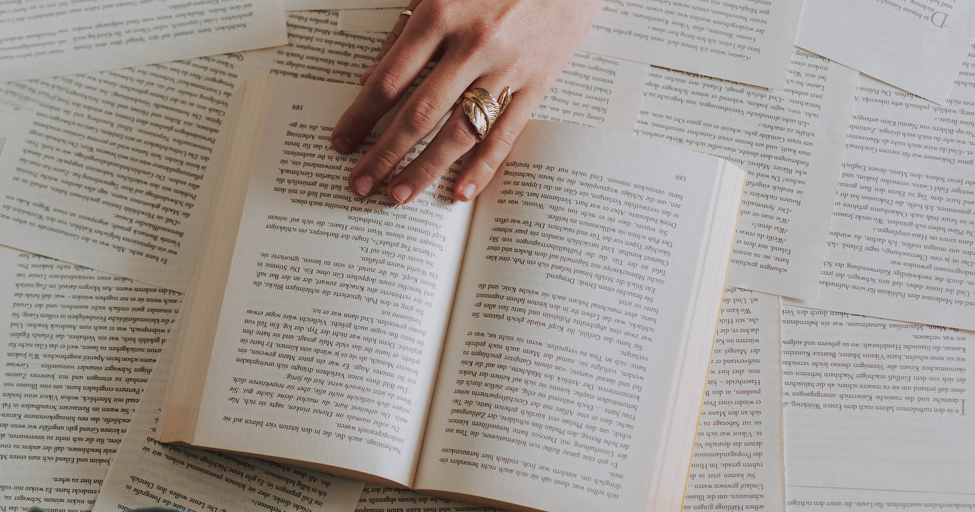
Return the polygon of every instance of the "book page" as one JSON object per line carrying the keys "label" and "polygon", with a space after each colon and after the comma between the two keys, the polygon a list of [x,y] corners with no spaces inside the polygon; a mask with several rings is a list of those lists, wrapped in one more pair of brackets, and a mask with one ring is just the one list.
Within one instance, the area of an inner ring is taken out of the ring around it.
{"label": "book page", "polygon": [[[960,76],[950,97],[943,108],[864,76],[861,80],[847,142],[817,297],[799,305],[921,323],[975,330],[975,177],[972,173],[975,150],[975,78]],[[965,62],[975,66],[975,49]]]}
{"label": "book page", "polygon": [[225,144],[225,127],[232,122],[231,95],[246,79],[268,73],[268,52],[248,52],[91,74],[5,84],[6,95],[31,99],[37,110],[26,115],[7,142],[0,161],[0,243],[175,290],[185,290],[194,268],[216,181],[215,172]]}
{"label": "book page", "polygon": [[406,8],[408,4],[408,0],[285,0],[287,11],[321,10],[350,9],[383,8],[393,8],[395,7]]}
{"label": "book page", "polygon": [[782,315],[784,412],[789,486],[817,488],[896,492],[901,499],[909,493],[927,493],[930,501],[941,501],[935,493],[963,495],[971,502],[975,468],[975,441],[971,436],[975,423],[969,407],[975,394],[967,381],[975,368],[967,353],[972,347],[973,333],[947,328],[904,323],[834,312],[783,306]]}
{"label": "book page", "polygon": [[349,157],[332,152],[328,140],[334,123],[358,91],[355,87],[309,81],[276,79],[260,146],[263,150],[251,178],[226,292],[194,444],[336,466],[407,484],[411,481],[418,442],[423,426],[470,212],[468,203],[453,204],[450,174],[408,205],[396,206],[386,201],[382,190],[370,198],[354,197],[348,190],[345,178],[361,153]]}
{"label": "book page", "polygon": [[630,134],[636,121],[642,95],[642,85],[650,69],[649,65],[583,52],[576,52],[543,99],[531,114],[534,119],[557,121],[610,131],[621,134]]}
{"label": "book page", "polygon": [[844,511],[863,512],[870,510],[886,508],[906,512],[925,512],[933,510],[975,510],[975,497],[971,494],[957,494],[922,492],[829,488],[790,486],[788,492],[787,512],[804,512],[810,510],[833,512]]}
{"label": "book page", "polygon": [[117,455],[105,479],[92,511],[105,512],[152,506],[167,506],[178,507],[188,512],[252,510],[277,508],[281,510],[347,512],[353,508],[362,490],[362,483],[318,472],[314,472],[248,457],[158,443],[153,439],[175,352],[175,337],[172,337],[157,361],[137,409],[131,420],[131,427],[119,446]]}
{"label": "book page", "polygon": [[661,2],[654,0],[621,1],[606,0],[580,49],[611,56],[768,88],[780,88],[784,85],[802,0],[790,0],[771,2],[757,2],[746,0],[693,0]]}
{"label": "book page", "polygon": [[874,78],[932,101],[940,105],[947,99],[975,34],[975,3],[933,0],[886,0],[882,1],[818,0],[804,3],[795,41],[796,45],[862,72]]}
{"label": "book page", "polygon": [[804,298],[814,298],[832,212],[831,200],[835,195],[858,74],[845,67],[797,49],[793,52],[785,90],[773,91],[657,68],[653,69],[648,78],[635,133],[701,151],[730,160],[749,172],[739,220],[728,284],[773,294]]}
{"label": "book page", "polygon": [[502,512],[501,510],[491,507],[470,504],[427,495],[407,489],[365,485],[354,512],[394,512],[408,510],[447,512]]}
{"label": "book page", "polygon": [[403,8],[392,8],[358,9],[346,9],[337,11],[338,17],[339,29],[344,32],[349,33],[388,33],[402,14]]}
{"label": "book page", "polygon": [[176,292],[148,287],[124,278],[0,246],[0,337],[3,341],[0,357],[3,367],[0,408],[0,509],[18,510],[36,506],[52,509],[89,509],[134,414],[150,372],[160,352],[182,299]]}
{"label": "book page", "polygon": [[281,45],[286,43],[283,0],[230,0],[190,3],[180,0],[153,0],[137,2],[120,2],[112,0],[90,0],[83,2],[49,2],[34,0],[25,2],[6,2],[0,6],[0,82],[17,81],[54,76],[94,72]]}
{"label": "book page", "polygon": [[[546,510],[643,510],[656,480],[663,435],[670,424],[669,392],[673,389],[681,347],[689,311],[712,199],[719,160],[697,153],[564,125],[531,121],[495,180],[479,197],[423,449],[416,489],[475,496]],[[707,360],[713,338],[710,330],[702,357]],[[687,465],[679,470],[682,497]],[[679,404],[693,407],[694,422],[700,409],[696,404]]]}
{"label": "book page", "polygon": [[381,47],[385,35],[354,35],[341,32],[338,27],[339,11],[306,11],[304,12],[289,12],[287,20],[289,45],[276,49],[271,70],[271,75],[353,84],[358,85],[360,76],[373,62]]}
{"label": "book page", "polygon": [[782,425],[782,401],[779,320],[780,307],[778,297],[741,289],[727,288],[725,292],[701,414],[684,504],[690,510],[783,510],[785,499],[785,474]]}

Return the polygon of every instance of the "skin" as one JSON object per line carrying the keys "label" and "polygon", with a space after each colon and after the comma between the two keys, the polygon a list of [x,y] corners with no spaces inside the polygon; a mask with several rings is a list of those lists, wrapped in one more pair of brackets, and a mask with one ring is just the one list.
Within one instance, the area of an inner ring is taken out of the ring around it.
{"label": "skin", "polygon": [[466,160],[454,188],[455,198],[468,202],[483,190],[504,160],[537,104],[541,101],[582,40],[603,0],[413,0],[410,6],[413,16],[401,16],[383,45],[375,63],[362,75],[363,89],[336,125],[330,142],[339,153],[351,153],[363,142],[383,115],[392,110],[429,61],[437,61],[436,67],[407,100],[386,131],[362,158],[350,174],[349,183],[352,192],[362,197],[372,195],[416,144],[436,128],[442,117],[454,110],[431,143],[388,184],[387,196],[398,205],[410,202],[477,143],[477,135],[461,109],[454,109],[455,102],[469,87],[482,87],[498,97],[505,86],[511,87],[512,100],[486,137]]}

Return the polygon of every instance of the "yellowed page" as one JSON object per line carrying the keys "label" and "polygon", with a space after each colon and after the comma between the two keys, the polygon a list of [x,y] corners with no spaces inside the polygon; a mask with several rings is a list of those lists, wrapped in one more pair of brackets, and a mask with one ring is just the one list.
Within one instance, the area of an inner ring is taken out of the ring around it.
{"label": "yellowed page", "polygon": [[224,0],[220,2],[188,2],[181,0],[158,0],[135,2],[121,2],[114,0],[89,0],[84,2],[6,2],[0,6],[0,82],[17,81],[60,75],[87,73],[281,45],[287,43],[284,16],[284,0]]}

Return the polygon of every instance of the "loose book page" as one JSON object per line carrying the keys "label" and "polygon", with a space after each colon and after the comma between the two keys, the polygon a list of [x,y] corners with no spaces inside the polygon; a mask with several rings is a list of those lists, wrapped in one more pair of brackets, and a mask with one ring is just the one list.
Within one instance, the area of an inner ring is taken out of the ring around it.
{"label": "loose book page", "polygon": [[789,486],[786,512],[804,512],[812,510],[828,512],[866,512],[885,508],[906,512],[928,512],[932,510],[975,510],[975,496],[971,495],[923,492],[870,490]]}
{"label": "loose book page", "polygon": [[779,323],[780,306],[778,297],[742,289],[728,288],[725,292],[700,419],[684,504],[689,510],[782,510],[785,502],[785,476],[782,424],[782,401]]}
{"label": "loose book page", "polygon": [[287,11],[351,9],[384,8],[393,8],[397,7],[404,8],[408,5],[409,0],[285,0]]}
{"label": "loose book page", "polygon": [[786,72],[802,4],[801,0],[786,0],[773,2],[744,0],[692,0],[660,2],[655,0],[640,0],[634,1],[606,0],[580,49],[611,56],[768,88],[781,88],[786,81]]}
{"label": "loose book page", "polygon": [[[798,305],[935,325],[975,330],[975,182],[972,172],[975,150],[975,79],[965,75],[958,78],[952,94],[943,108],[864,76],[861,80],[847,143],[817,297]],[[966,60],[969,66],[975,65],[975,49]]]}
{"label": "loose book page", "polygon": [[937,494],[954,494],[953,499],[972,501],[975,478],[975,441],[971,434],[975,426],[970,408],[975,393],[967,381],[975,367],[969,359],[975,333],[947,328],[904,323],[834,312],[782,306],[783,378],[788,486],[819,488],[818,495],[829,495],[833,489],[855,491],[885,491],[890,499],[910,493],[927,493],[930,501],[941,501]]}
{"label": "loose book page", "polygon": [[557,121],[610,131],[621,134],[630,134],[636,121],[642,94],[642,85],[650,69],[648,65],[585,52],[576,52],[543,99],[531,114],[534,119]]}
{"label": "loose book page", "polygon": [[354,512],[401,512],[405,510],[414,510],[444,512],[502,512],[501,510],[491,507],[470,504],[427,495],[407,489],[384,487],[373,485],[365,485]]}
{"label": "loose book page", "polygon": [[270,52],[248,52],[84,75],[5,84],[3,88],[8,96],[29,98],[38,110],[26,115],[7,142],[0,161],[0,243],[175,290],[185,290],[194,267],[216,180],[216,172],[234,112],[231,107],[231,95],[246,79],[267,73]]}
{"label": "loose book page", "polygon": [[402,14],[403,8],[377,8],[375,9],[346,9],[338,11],[338,17],[339,29],[344,32],[351,33],[388,33]]}
{"label": "loose book page", "polygon": [[798,46],[855,69],[881,81],[940,104],[947,99],[975,33],[975,3],[969,1],[913,0],[817,0],[804,3],[795,42]]}
{"label": "loose book page", "polygon": [[385,35],[355,35],[344,33],[338,30],[339,11],[308,11],[306,12],[289,12],[287,20],[289,45],[275,49],[271,71],[271,75],[311,79],[341,83],[358,84],[361,73],[370,66],[378,53]]}
{"label": "loose book page", "polygon": [[728,284],[773,294],[804,298],[815,298],[830,219],[844,148],[844,135],[848,127],[858,74],[850,69],[798,49],[793,52],[786,85],[783,91],[767,90],[654,67],[648,77],[635,133],[712,154],[733,162],[750,173],[743,198]]}
{"label": "loose book page", "polygon": [[152,506],[173,506],[189,511],[229,511],[269,509],[276,507],[280,510],[347,512],[353,508],[363,487],[362,483],[318,472],[313,472],[253,458],[158,443],[153,438],[175,353],[174,336],[159,357],[131,423],[129,431],[118,447],[118,453],[105,479],[93,508],[93,512],[105,512]]}
{"label": "loose book page", "polygon": [[51,509],[89,509],[132,418],[152,368],[174,321],[182,297],[175,292],[149,287],[128,279],[0,246],[0,328],[3,395],[0,404],[0,509],[19,510],[35,506]]}
{"label": "loose book page", "polygon": [[207,380],[194,444],[338,466],[405,484],[410,483],[465,236],[470,208],[466,203],[453,204],[450,175],[408,205],[395,206],[384,199],[383,190],[368,199],[350,195],[345,178],[361,153],[347,157],[334,152],[327,141],[333,125],[358,91],[356,87],[307,81],[276,79],[260,144],[262,150],[251,179]]}
{"label": "loose book page", "polygon": [[[701,155],[565,125],[530,121],[494,182],[479,196],[423,448],[416,488],[472,495],[544,510],[643,510],[657,481],[664,433],[671,424],[669,401],[689,318],[706,223],[710,221],[707,205],[715,198],[720,160]],[[687,474],[680,471],[680,497]],[[700,407],[683,402],[693,409],[695,421]]]}
{"label": "loose book page", "polygon": [[182,0],[155,0],[136,2],[121,2],[113,0],[90,0],[83,2],[44,2],[36,0],[27,2],[6,2],[0,6],[0,82],[17,81],[54,76],[94,72],[281,45],[286,43],[284,0],[224,0],[220,2],[186,2]]}

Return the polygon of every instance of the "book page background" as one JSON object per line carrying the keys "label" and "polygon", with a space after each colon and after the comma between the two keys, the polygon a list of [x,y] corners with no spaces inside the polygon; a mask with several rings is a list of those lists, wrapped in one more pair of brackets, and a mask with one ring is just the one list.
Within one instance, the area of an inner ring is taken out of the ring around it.
{"label": "book page background", "polygon": [[785,88],[779,92],[655,67],[648,76],[635,133],[639,136],[662,140],[730,160],[749,172],[739,218],[737,236],[728,279],[730,285],[780,295],[811,298],[816,294],[815,280],[821,266],[832,206],[829,199],[834,196],[844,149],[843,140],[849,121],[857,77],[854,71],[798,49],[792,55]]}
{"label": "book page background", "polygon": [[582,50],[655,65],[768,88],[781,88],[797,26],[802,2],[795,0],[757,3],[745,0],[723,1],[717,4],[708,0],[689,0],[685,2],[658,2],[651,0],[639,0],[626,3],[606,1],[581,46]]}
{"label": "book page background", "polygon": [[[698,255],[710,213],[702,208],[686,208],[692,201],[705,202],[716,193],[716,160],[658,145],[648,147],[563,125],[533,121],[527,126],[496,180],[480,197],[469,238],[462,275],[444,353],[416,487],[482,496],[543,509],[586,510],[602,507],[629,509],[643,505],[652,471],[662,431],[669,424],[667,394],[674,382],[679,345],[662,341],[684,338],[697,260],[676,255]],[[623,173],[626,163],[642,162],[640,172]]]}
{"label": "book page background", "polygon": [[819,0],[804,3],[795,41],[796,45],[859,71],[874,78],[942,105],[949,94],[975,32],[975,5],[971,2],[919,2],[896,0],[881,2],[834,0]]}
{"label": "book page background", "polygon": [[[942,108],[865,76],[861,78],[847,142],[816,299],[793,304],[907,321],[975,330],[975,175],[971,172],[975,165],[975,81],[969,75],[959,75],[951,95]],[[975,46],[965,60],[966,70],[975,66]]]}
{"label": "book page background", "polygon": [[285,44],[283,0],[225,0],[219,3],[188,4],[180,0],[155,0],[151,2],[118,2],[114,0],[90,0],[85,2],[7,2],[0,15],[0,82],[19,81],[52,76],[94,72],[211,55],[257,49]]}

